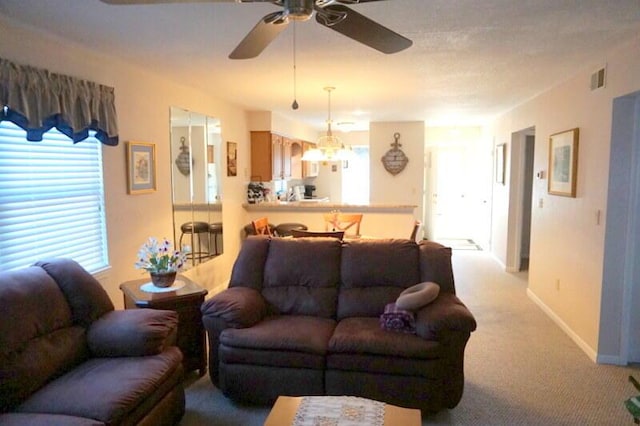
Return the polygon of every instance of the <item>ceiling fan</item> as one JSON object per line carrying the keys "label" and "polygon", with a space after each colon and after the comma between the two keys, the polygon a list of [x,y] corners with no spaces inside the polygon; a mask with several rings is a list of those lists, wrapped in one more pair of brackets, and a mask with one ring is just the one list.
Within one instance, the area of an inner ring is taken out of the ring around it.
{"label": "ceiling fan", "polygon": [[230,59],[247,59],[256,57],[286,28],[290,21],[305,21],[310,19],[315,12],[315,20],[322,25],[383,53],[388,54],[399,52],[411,46],[412,41],[344,5],[385,0],[100,0],[105,3],[116,5],[178,3],[231,2],[243,3],[262,2],[268,2],[282,7],[281,11],[268,14],[261,19],[254,28],[250,31],[229,56]]}

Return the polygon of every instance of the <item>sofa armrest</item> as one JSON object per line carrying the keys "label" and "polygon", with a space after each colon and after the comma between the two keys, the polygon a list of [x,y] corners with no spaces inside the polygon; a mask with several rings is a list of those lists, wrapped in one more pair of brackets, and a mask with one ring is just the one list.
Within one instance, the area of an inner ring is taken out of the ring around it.
{"label": "sofa armrest", "polygon": [[475,330],[477,325],[473,316],[466,306],[453,294],[448,293],[440,293],[440,295],[431,303],[418,311],[416,317],[416,331],[419,336],[429,340],[438,339],[441,333],[445,333],[450,330],[469,333]]}
{"label": "sofa armrest", "polygon": [[118,357],[155,355],[162,352],[166,347],[175,345],[178,325],[178,316],[176,312],[168,310],[142,309],[112,311],[104,315],[90,325],[87,332],[87,339],[89,348],[94,357]]}
{"label": "sofa armrest", "polygon": [[232,287],[226,289],[209,299],[205,301],[201,307],[201,311],[204,319],[219,318],[225,321],[227,326],[233,328],[243,328],[250,327],[263,319],[267,311],[267,303],[261,294],[255,289],[244,287]]}

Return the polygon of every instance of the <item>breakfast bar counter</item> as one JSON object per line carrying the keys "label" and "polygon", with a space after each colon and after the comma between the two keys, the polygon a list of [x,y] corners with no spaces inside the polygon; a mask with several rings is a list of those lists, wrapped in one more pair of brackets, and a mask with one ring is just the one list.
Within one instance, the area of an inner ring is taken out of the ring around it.
{"label": "breakfast bar counter", "polygon": [[363,217],[360,229],[362,235],[383,238],[409,238],[414,222],[419,217],[413,217],[417,206],[413,205],[389,204],[369,204],[361,205],[333,203],[326,201],[313,201],[271,202],[265,202],[253,204],[246,203],[242,206],[248,213],[248,221],[267,216],[269,223],[276,225],[282,223],[301,223],[306,225],[309,230],[316,231],[325,230],[323,214],[333,211],[339,211],[343,213],[363,213]]}
{"label": "breakfast bar counter", "polygon": [[254,204],[244,203],[243,208],[248,211],[254,212],[268,212],[272,211],[277,212],[299,212],[303,211],[318,212],[324,213],[336,210],[347,213],[354,212],[362,213],[373,212],[406,213],[413,214],[416,205],[377,204],[365,204],[361,205],[332,203],[327,201],[319,201],[312,200],[308,201],[294,201],[288,202],[284,201],[270,202],[263,202]]}

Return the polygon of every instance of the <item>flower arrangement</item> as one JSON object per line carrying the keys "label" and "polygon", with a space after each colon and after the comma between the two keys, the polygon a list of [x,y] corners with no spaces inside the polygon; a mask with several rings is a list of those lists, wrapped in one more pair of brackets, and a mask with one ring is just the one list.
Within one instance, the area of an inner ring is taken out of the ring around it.
{"label": "flower arrangement", "polygon": [[190,247],[185,246],[180,250],[174,250],[170,241],[164,238],[161,244],[156,238],[152,237],[146,243],[141,246],[138,255],[138,259],[134,266],[138,269],[143,269],[153,274],[177,272],[182,269],[186,263],[187,255],[190,251]]}

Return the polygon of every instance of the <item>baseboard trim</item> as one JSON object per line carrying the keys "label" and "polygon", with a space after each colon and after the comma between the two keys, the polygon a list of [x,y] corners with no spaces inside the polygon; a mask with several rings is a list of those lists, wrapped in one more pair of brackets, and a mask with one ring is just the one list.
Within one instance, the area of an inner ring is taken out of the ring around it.
{"label": "baseboard trim", "polygon": [[622,360],[620,356],[610,355],[603,355],[599,354],[598,356],[597,354],[597,363],[600,364],[625,365],[627,364],[622,361]]}
{"label": "baseboard trim", "polygon": [[594,363],[604,362],[603,359],[607,357],[598,356],[597,352],[592,348],[581,338],[550,308],[527,287],[527,296],[544,312],[579,346]]}
{"label": "baseboard trim", "polygon": [[493,252],[489,252],[491,256],[496,262],[499,265],[504,269],[506,270],[506,266],[497,255]]}

